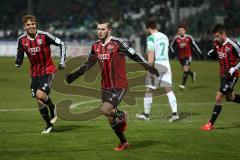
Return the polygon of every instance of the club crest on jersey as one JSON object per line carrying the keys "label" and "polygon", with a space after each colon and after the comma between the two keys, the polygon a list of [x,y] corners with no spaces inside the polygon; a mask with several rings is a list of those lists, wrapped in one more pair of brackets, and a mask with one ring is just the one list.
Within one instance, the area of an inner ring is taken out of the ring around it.
{"label": "club crest on jersey", "polygon": [[98,57],[99,60],[106,60],[110,58],[109,54],[99,54]]}
{"label": "club crest on jersey", "polygon": [[40,46],[42,43],[42,39],[38,39],[37,42]]}
{"label": "club crest on jersey", "polygon": [[112,45],[110,45],[106,48],[109,50],[113,50],[114,46]]}
{"label": "club crest on jersey", "polygon": [[229,53],[231,49],[228,47],[226,47],[225,50],[228,54]]}

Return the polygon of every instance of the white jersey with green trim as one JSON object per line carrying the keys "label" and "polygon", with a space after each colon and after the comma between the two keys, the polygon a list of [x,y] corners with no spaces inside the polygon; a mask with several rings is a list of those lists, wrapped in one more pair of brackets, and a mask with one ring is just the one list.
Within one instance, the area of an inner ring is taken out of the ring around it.
{"label": "white jersey with green trim", "polygon": [[168,56],[169,50],[169,42],[168,37],[164,34],[160,32],[156,32],[149,36],[148,35],[147,42],[147,51],[154,51],[154,56],[155,54],[154,61],[155,59],[154,63],[160,64],[165,66],[166,67],[170,69],[169,58],[169,54]]}

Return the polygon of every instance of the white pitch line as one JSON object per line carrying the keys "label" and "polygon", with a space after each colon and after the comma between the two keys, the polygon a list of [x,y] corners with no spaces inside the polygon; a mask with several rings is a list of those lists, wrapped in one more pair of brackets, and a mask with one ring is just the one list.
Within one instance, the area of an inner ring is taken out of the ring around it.
{"label": "white pitch line", "polygon": [[36,108],[23,108],[21,109],[0,109],[0,112],[9,112],[22,111],[28,111],[31,110],[29,111],[34,110],[38,109]]}
{"label": "white pitch line", "polygon": [[[37,108],[30,108],[14,109],[10,109],[2,108],[1,110],[0,108],[0,112],[10,112],[25,111],[30,111],[37,110]],[[211,102],[208,102],[204,103],[179,103],[178,106],[191,106],[206,105],[213,105],[214,103],[215,102],[209,103]],[[72,106],[71,104],[71,108],[76,108],[78,106],[90,103],[99,102],[101,101],[99,100],[91,100],[89,101],[82,102],[76,103],[75,102]],[[164,104],[155,104],[157,103],[153,104],[153,106],[166,106],[170,105],[168,103]]]}
{"label": "white pitch line", "polygon": [[101,102],[101,100],[90,100],[88,101],[87,101],[75,103],[73,105],[72,104],[70,108],[72,109],[73,108],[77,108],[77,106],[84,105],[85,104],[97,102]]}

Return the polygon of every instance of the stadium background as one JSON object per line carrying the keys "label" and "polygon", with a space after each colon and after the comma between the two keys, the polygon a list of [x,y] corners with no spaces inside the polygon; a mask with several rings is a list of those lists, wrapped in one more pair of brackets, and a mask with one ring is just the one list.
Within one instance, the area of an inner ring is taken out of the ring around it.
{"label": "stadium background", "polygon": [[[231,38],[238,38],[240,34],[240,6],[240,0],[151,0],[123,0],[119,1],[111,0],[30,0],[0,0],[0,104],[0,160],[33,159],[39,160],[45,159],[54,160],[65,159],[77,160],[81,159],[85,160],[98,159],[104,160],[108,159],[119,160],[127,159],[132,160],[167,160],[186,159],[211,160],[220,159],[235,160],[240,159],[239,153],[240,143],[240,123],[239,118],[240,108],[238,104],[223,102],[224,106],[223,111],[216,124],[216,128],[211,132],[202,132],[198,128],[208,120],[214,104],[214,98],[219,85],[218,69],[219,65],[217,61],[207,61],[208,57],[194,54],[194,58],[199,60],[192,63],[192,69],[197,72],[197,83],[188,82],[187,90],[183,92],[178,89],[182,74],[181,67],[176,59],[170,61],[173,73],[173,86],[178,102],[180,121],[176,123],[167,123],[170,110],[166,96],[155,97],[152,109],[152,120],[147,122],[138,121],[135,117],[135,113],[140,113],[143,109],[143,101],[140,97],[135,106],[129,106],[123,101],[120,106],[122,110],[126,110],[130,117],[126,134],[130,141],[131,149],[117,154],[112,149],[118,143],[116,139],[103,116],[90,121],[68,121],[58,120],[52,133],[46,136],[40,134],[43,128],[43,123],[29,89],[28,62],[26,58],[22,67],[18,70],[14,65],[14,57],[16,53],[16,47],[17,37],[23,32],[21,19],[24,14],[33,13],[38,19],[38,26],[40,30],[48,31],[58,36],[67,43],[67,54],[72,57],[82,54],[86,54],[90,45],[96,38],[95,22],[100,18],[111,15],[114,26],[114,35],[134,41],[137,48],[143,52],[145,44],[144,22],[148,17],[152,17],[160,24],[161,30],[167,34],[171,40],[175,34],[177,24],[184,24],[188,29],[188,33],[193,36],[205,54],[211,47],[212,36],[210,31],[215,24],[220,22],[226,25],[228,33]],[[78,103],[71,111],[76,113],[88,110],[98,105],[100,101],[87,97],[62,94],[52,89],[52,97],[55,102],[68,98]],[[81,77],[72,85],[99,87],[100,78],[98,76],[93,83],[86,83]],[[239,81],[235,88],[236,93],[240,91]],[[58,55],[59,51],[56,47],[53,55]],[[58,58],[55,59],[57,65]]]}
{"label": "stadium background", "polygon": [[[63,39],[68,45],[68,55],[73,56],[80,54],[86,54],[88,47],[92,41],[96,40],[96,35],[95,24],[98,19],[104,17],[109,17],[112,21],[114,29],[114,36],[125,38],[133,42],[138,50],[144,52],[146,35],[144,31],[144,21],[150,18],[155,20],[159,23],[159,27],[161,31],[167,34],[171,41],[176,32],[176,27],[180,24],[186,26],[188,33],[192,35],[203,51],[204,55],[200,56],[195,55],[192,57],[199,59],[207,59],[206,53],[211,47],[211,30],[214,24],[219,23],[225,24],[230,37],[235,38],[239,38],[240,29],[239,24],[240,14],[238,11],[240,4],[238,0],[181,0],[144,0],[140,3],[136,0],[93,0],[89,1],[85,0],[53,0],[49,1],[45,0],[15,0],[7,1],[1,0],[0,3],[1,8],[0,13],[0,39],[1,43],[0,48],[0,55],[15,55],[15,43],[19,35],[23,33],[21,17],[28,13],[34,14],[38,20],[38,29],[47,31]],[[171,53],[171,58],[174,56]]]}

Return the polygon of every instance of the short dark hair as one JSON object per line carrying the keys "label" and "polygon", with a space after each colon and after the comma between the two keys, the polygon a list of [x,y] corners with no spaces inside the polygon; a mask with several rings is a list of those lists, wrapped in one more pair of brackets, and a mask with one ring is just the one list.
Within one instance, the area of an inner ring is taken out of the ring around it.
{"label": "short dark hair", "polygon": [[221,34],[224,32],[225,32],[225,26],[222,24],[216,24],[213,29],[213,31],[212,29],[213,34],[217,33],[217,32]]}
{"label": "short dark hair", "polygon": [[111,21],[108,19],[101,19],[99,20],[98,20],[97,24],[107,24],[108,29],[111,29],[112,27]]}
{"label": "short dark hair", "polygon": [[178,29],[180,28],[184,28],[182,29],[186,30],[186,26],[182,24],[181,23],[178,27]]}
{"label": "short dark hair", "polygon": [[24,16],[23,16],[22,20],[23,24],[27,22],[29,20],[36,22],[36,17],[33,15],[26,15]]}
{"label": "short dark hair", "polygon": [[151,29],[157,29],[157,23],[155,21],[151,20],[149,22],[148,20],[145,24],[146,29],[150,28]]}

